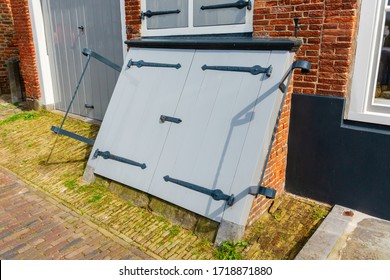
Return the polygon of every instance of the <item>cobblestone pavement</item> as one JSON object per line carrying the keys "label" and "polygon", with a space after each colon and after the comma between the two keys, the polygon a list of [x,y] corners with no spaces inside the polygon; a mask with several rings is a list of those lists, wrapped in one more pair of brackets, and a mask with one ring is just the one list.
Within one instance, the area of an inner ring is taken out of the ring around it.
{"label": "cobblestone pavement", "polygon": [[0,168],[0,259],[74,259],[78,260],[87,259],[150,259],[151,257],[132,247],[127,243],[95,225],[70,209],[60,204],[42,192],[25,184],[5,169]]}

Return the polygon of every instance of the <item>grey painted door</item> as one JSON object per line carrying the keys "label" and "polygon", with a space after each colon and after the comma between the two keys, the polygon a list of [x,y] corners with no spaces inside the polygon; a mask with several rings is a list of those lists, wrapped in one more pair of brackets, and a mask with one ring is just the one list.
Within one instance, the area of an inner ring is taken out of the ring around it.
{"label": "grey painted door", "polygon": [[[223,219],[244,226],[254,197],[248,194],[248,188],[257,184],[265,159],[282,97],[278,87],[280,81],[291,62],[293,54],[286,51],[199,50],[192,49],[153,49],[132,47],[127,55],[125,66],[129,60],[169,64],[174,65],[180,62],[181,68],[145,67],[130,66],[130,69],[123,68],[105,117],[94,145],[88,164],[98,174],[141,190],[219,222]],[[189,189],[170,181],[165,181],[166,176],[213,190],[220,189],[226,194],[235,196],[234,206],[227,207],[225,201],[212,199],[209,195]],[[264,67],[273,66],[272,76],[268,77],[264,74],[254,75],[246,72],[205,70],[203,65],[210,66],[251,67],[257,65]],[[145,163],[146,168],[142,169],[138,166],[114,159],[93,156],[97,150],[140,163]],[[180,123],[159,121],[161,114],[181,119]]]}
{"label": "grey painted door", "polygon": [[[69,105],[73,93],[75,89],[87,59],[81,52],[85,47],[89,48],[119,65],[123,65],[123,44],[121,28],[120,0],[114,0],[110,1],[102,0],[42,0],[45,24],[45,29],[52,73],[56,109],[65,111]],[[101,120],[105,113],[119,74],[107,66],[92,58],[88,68],[70,112],[79,115]]]}

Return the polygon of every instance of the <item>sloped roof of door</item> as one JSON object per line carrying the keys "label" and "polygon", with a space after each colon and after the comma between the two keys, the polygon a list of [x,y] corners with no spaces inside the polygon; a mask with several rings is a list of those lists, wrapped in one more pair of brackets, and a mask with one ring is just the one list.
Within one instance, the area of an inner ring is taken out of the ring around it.
{"label": "sloped roof of door", "polygon": [[179,36],[172,37],[148,38],[129,40],[124,42],[130,47],[155,48],[169,48],[192,49],[224,50],[230,50],[234,49],[239,50],[282,50],[294,52],[301,46],[302,42],[300,39],[276,38],[260,38],[242,37],[198,36],[187,37]]}

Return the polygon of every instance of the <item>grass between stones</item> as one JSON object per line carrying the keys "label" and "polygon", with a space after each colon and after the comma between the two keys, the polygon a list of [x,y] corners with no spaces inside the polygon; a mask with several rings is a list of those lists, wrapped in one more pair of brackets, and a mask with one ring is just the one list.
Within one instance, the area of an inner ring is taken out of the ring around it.
{"label": "grass between stones", "polygon": [[[280,197],[281,203],[272,213],[267,213],[256,223],[247,229],[245,240],[234,243],[226,243],[216,250],[210,242],[200,239],[191,232],[168,222],[164,219],[124,201],[107,190],[108,186],[102,181],[87,185],[81,183],[81,177],[91,151],[91,147],[76,140],[54,134],[50,129],[52,125],[60,125],[62,116],[46,111],[29,111],[23,112],[12,105],[0,104],[0,165],[15,173],[23,180],[51,194],[59,201],[82,215],[86,215],[99,225],[115,233],[156,258],[172,259],[291,259],[296,255],[329,211],[329,207],[295,197],[287,194]],[[68,118],[63,128],[92,139],[96,137],[99,126]]]}

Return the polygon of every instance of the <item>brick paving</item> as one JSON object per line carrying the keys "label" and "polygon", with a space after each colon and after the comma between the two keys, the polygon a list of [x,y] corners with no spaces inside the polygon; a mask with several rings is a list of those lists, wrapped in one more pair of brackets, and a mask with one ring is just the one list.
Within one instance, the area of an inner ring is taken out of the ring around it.
{"label": "brick paving", "polygon": [[21,181],[7,170],[0,168],[0,259],[74,259],[78,260],[89,259],[113,259],[117,260],[152,259],[151,257],[110,233],[99,231],[99,227],[67,207],[58,207],[58,202],[54,200],[41,191],[31,187]]}

